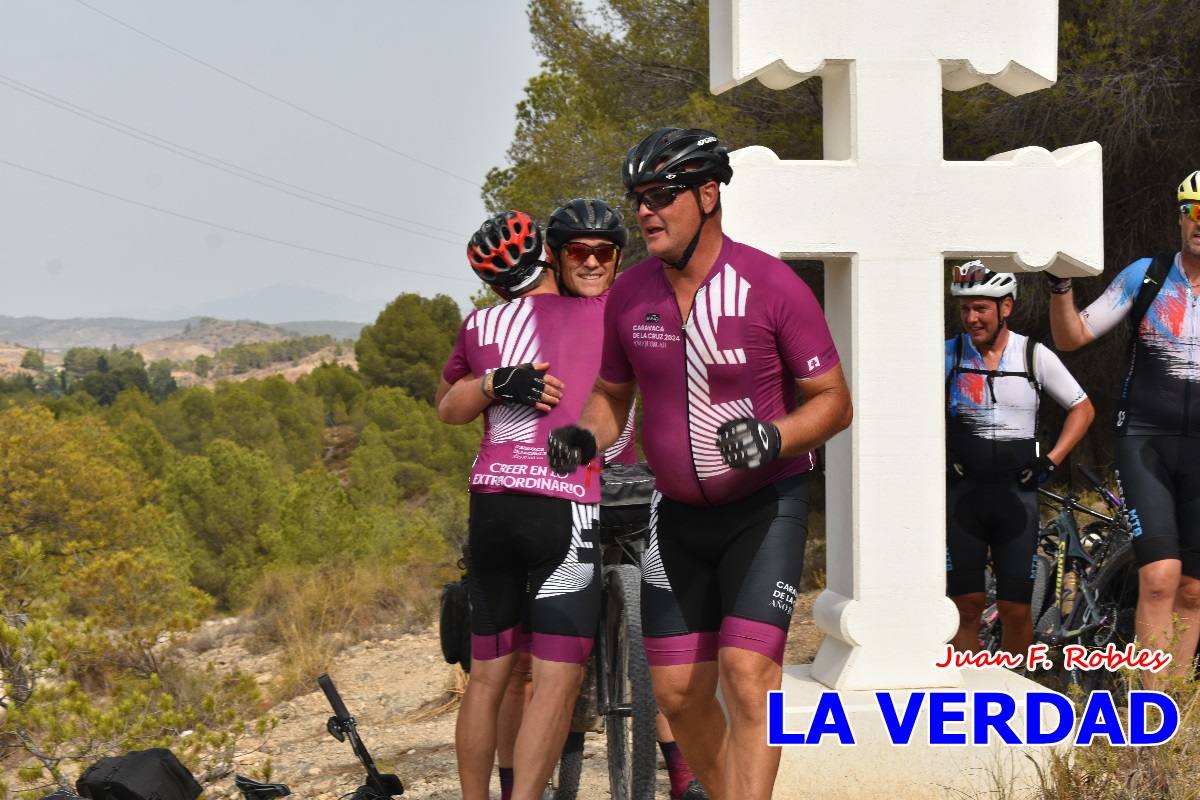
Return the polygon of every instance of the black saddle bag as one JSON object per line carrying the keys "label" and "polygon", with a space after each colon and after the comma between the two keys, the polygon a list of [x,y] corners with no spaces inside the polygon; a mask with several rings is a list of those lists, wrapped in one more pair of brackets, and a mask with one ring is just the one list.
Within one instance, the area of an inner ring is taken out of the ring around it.
{"label": "black saddle bag", "polygon": [[93,800],[195,800],[203,789],[190,772],[171,751],[164,748],[152,748],[123,755],[102,758],[85,771],[76,782],[76,788],[81,796]]}

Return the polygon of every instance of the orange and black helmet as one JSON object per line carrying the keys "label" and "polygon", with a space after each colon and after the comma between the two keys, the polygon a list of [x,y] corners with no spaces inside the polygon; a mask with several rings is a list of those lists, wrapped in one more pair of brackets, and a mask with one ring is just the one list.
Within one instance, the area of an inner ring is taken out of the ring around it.
{"label": "orange and black helmet", "polygon": [[542,228],[524,211],[507,211],[491,216],[472,236],[467,247],[467,256],[472,269],[484,283],[516,295],[530,287],[548,265],[544,260],[544,240]]}

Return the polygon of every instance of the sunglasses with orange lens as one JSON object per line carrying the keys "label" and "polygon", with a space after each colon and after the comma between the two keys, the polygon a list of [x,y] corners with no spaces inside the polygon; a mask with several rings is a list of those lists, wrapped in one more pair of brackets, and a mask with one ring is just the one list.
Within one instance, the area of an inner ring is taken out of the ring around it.
{"label": "sunglasses with orange lens", "polygon": [[1180,213],[1184,216],[1195,222],[1200,222],[1200,203],[1185,203],[1180,205]]}
{"label": "sunglasses with orange lens", "polygon": [[587,260],[589,256],[594,256],[598,262],[603,265],[610,263],[614,260],[619,250],[613,243],[606,243],[594,246],[575,241],[567,243],[562,250],[575,262],[581,263]]}

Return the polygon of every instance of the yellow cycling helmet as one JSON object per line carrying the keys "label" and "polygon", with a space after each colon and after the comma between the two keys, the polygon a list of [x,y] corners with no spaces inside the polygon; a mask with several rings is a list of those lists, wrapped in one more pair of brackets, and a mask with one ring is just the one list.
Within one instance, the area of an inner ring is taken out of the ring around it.
{"label": "yellow cycling helmet", "polygon": [[1200,170],[1197,170],[1184,179],[1180,184],[1178,188],[1177,200],[1180,202],[1189,201],[1200,201]]}

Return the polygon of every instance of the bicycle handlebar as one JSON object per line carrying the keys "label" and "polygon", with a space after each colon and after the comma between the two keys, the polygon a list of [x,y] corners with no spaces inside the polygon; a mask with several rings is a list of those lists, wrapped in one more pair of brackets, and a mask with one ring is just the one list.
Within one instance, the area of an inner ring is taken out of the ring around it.
{"label": "bicycle handlebar", "polygon": [[335,714],[328,720],[327,727],[331,735],[341,741],[348,738],[353,751],[367,772],[367,782],[353,795],[361,800],[368,798],[387,798],[404,794],[404,786],[395,774],[380,774],[368,750],[358,735],[355,720],[350,714],[328,673],[323,673],[317,680]]}
{"label": "bicycle handlebar", "polygon": [[1102,496],[1109,505],[1115,511],[1120,511],[1124,505],[1123,500],[1109,489],[1107,483],[1088,467],[1081,464],[1075,464],[1077,468],[1081,473],[1094,487]]}
{"label": "bicycle handlebar", "polygon": [[317,677],[318,684],[324,693],[335,715],[343,724],[347,722],[352,722],[353,720],[337,690],[328,674],[324,673]]}

